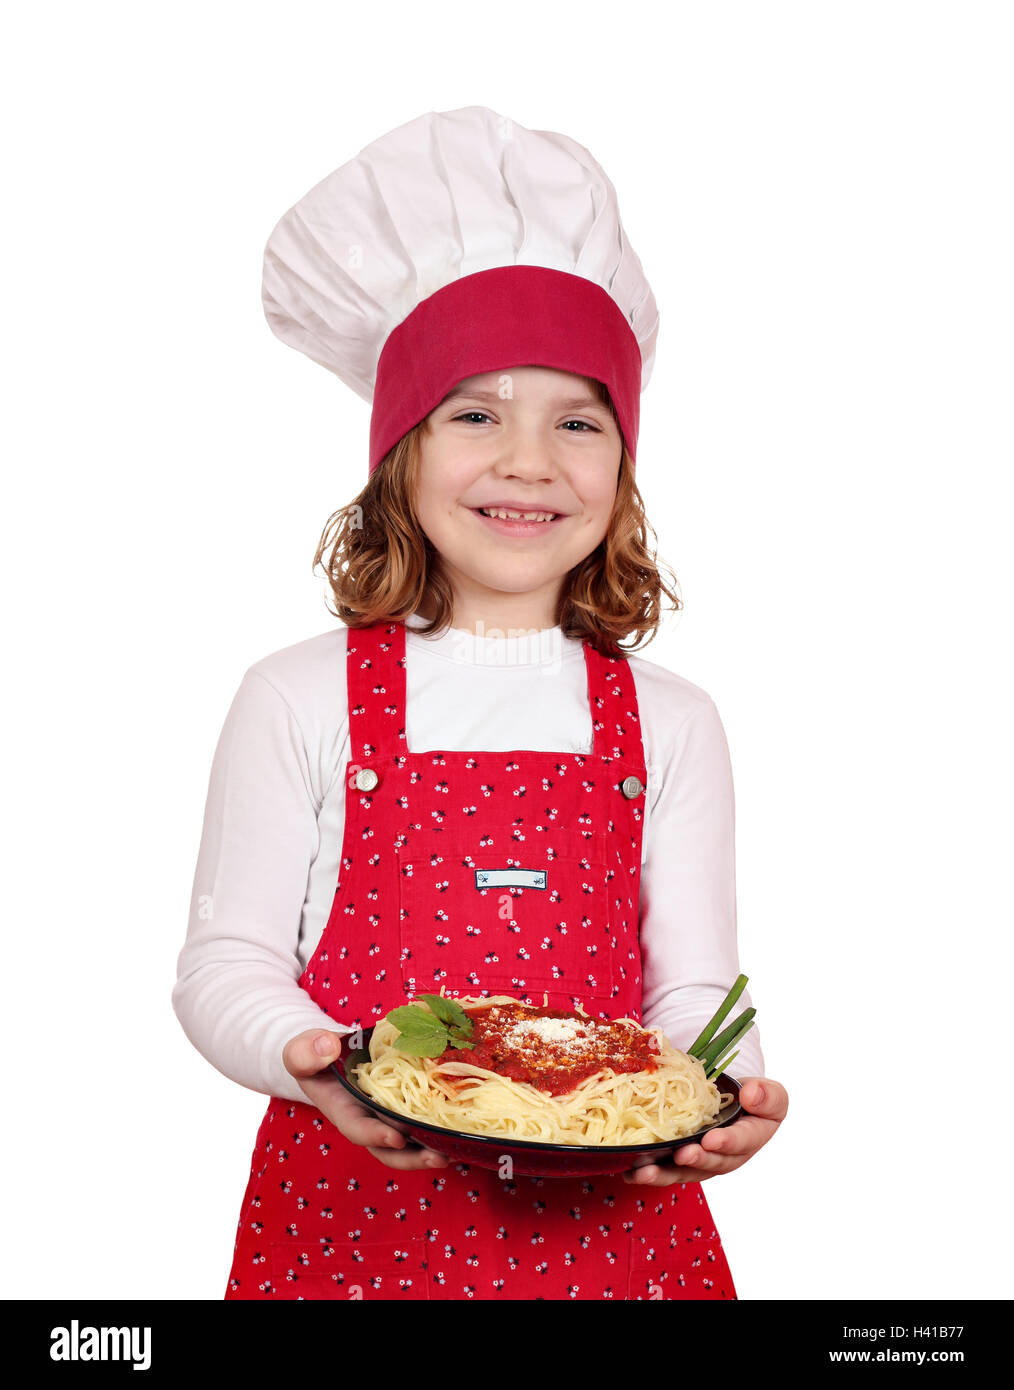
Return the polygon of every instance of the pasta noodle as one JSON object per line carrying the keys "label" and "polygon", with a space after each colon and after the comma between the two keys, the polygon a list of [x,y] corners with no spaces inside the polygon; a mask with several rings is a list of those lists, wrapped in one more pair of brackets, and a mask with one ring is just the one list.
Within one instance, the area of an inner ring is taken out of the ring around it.
{"label": "pasta noodle", "polygon": [[357,1066],[356,1082],[365,1093],[389,1109],[407,1117],[470,1134],[558,1144],[618,1146],[649,1144],[687,1136],[713,1121],[733,1097],[721,1094],[699,1060],[673,1048],[660,1029],[644,1029],[629,1017],[604,1025],[583,1012],[537,1011],[506,995],[480,998],[464,997],[455,1001],[477,1018],[476,1012],[510,1004],[513,1010],[490,1014],[490,1021],[508,1013],[514,1027],[529,1028],[535,1012],[573,1021],[568,1024],[543,1023],[543,1037],[563,1036],[568,1025],[590,1035],[599,1025],[619,1031],[618,1025],[629,1025],[629,1036],[643,1048],[649,1036],[658,1041],[649,1043],[651,1062],[637,1070],[617,1071],[603,1065],[561,1094],[474,1064],[468,1050],[452,1051],[453,1060],[413,1055],[394,1046],[400,1030],[386,1018],[376,1025],[370,1043],[370,1060]]}

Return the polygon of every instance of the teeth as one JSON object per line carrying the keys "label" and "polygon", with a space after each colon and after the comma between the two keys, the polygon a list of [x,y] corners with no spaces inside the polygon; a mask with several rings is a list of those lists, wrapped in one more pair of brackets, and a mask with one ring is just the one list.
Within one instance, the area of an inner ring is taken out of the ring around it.
{"label": "teeth", "polygon": [[482,508],[481,510],[485,515],[501,519],[532,521],[548,521],[554,519],[556,513],[540,512],[529,512],[525,513],[503,509],[490,509]]}

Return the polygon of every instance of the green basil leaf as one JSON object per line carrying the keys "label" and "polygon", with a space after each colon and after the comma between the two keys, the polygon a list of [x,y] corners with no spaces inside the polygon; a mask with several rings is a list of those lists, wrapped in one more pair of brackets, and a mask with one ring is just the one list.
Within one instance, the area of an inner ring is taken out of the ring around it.
{"label": "green basil leaf", "polygon": [[472,1030],[472,1020],[457,1001],[443,996],[428,994],[424,994],[419,997],[428,1004],[436,1016],[445,1024],[455,1027],[469,1035]]}
{"label": "green basil leaf", "polygon": [[447,1031],[444,1025],[432,1016],[409,1006],[393,1011],[387,1017],[402,1029],[394,1042],[396,1048],[412,1055],[432,1057],[439,1056],[447,1047]]}
{"label": "green basil leaf", "polygon": [[401,1032],[414,1036],[432,1032],[437,1029],[444,1030],[444,1025],[429,1012],[414,1005],[405,1005],[393,1009],[386,1017]]}

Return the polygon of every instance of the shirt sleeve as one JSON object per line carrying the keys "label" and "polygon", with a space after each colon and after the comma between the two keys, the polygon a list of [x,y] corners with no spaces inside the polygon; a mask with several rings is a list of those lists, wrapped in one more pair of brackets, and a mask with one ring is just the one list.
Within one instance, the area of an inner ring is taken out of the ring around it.
{"label": "shirt sleeve", "polygon": [[302,970],[297,949],[309,868],[318,847],[318,807],[313,791],[306,741],[287,702],[266,677],[252,669],[246,673],[226,717],[213,760],[185,943],[180,953],[172,1004],[184,1032],[200,1053],[225,1076],[254,1091],[306,1103],[309,1099],[281,1061],[284,1045],[300,1031],[322,1027],[342,1034],[353,1030],[326,1015],[298,983]]}
{"label": "shirt sleeve", "polygon": [[[643,974],[643,1025],[660,1026],[674,1047],[685,1051],[705,1026],[740,973],[737,938],[734,790],[728,744],[715,702],[706,696],[696,703],[674,734],[671,749],[663,750],[662,785],[650,815],[650,845],[642,871],[640,931]],[[764,1062],[756,1023],[739,1044],[739,1054],[726,1070],[736,1079],[764,1074]],[[728,1018],[727,1024],[752,1003],[745,990]]]}

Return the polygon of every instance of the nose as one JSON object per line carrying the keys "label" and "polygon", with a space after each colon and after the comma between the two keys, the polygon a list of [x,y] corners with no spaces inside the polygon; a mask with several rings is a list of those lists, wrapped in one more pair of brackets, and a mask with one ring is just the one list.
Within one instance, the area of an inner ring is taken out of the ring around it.
{"label": "nose", "polygon": [[533,420],[526,425],[519,422],[516,427],[504,433],[502,446],[496,464],[496,471],[502,476],[516,478],[526,482],[550,481],[558,476],[559,466],[555,459],[554,439],[547,437],[544,426]]}

